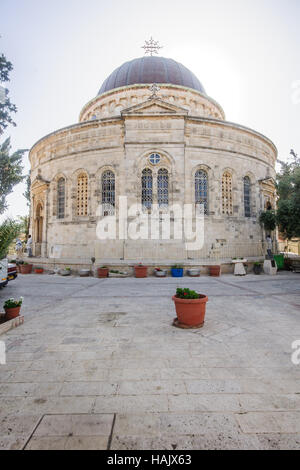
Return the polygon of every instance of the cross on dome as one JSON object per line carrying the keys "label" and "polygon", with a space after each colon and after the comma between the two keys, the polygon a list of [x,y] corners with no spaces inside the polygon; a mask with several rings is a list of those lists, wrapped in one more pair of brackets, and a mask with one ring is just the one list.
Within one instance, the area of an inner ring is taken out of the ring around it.
{"label": "cross on dome", "polygon": [[160,46],[158,41],[153,41],[155,40],[151,37],[149,41],[145,41],[145,45],[141,47],[145,50],[145,55],[150,54],[150,56],[153,56],[153,54],[158,54],[158,51],[164,47],[162,46]]}

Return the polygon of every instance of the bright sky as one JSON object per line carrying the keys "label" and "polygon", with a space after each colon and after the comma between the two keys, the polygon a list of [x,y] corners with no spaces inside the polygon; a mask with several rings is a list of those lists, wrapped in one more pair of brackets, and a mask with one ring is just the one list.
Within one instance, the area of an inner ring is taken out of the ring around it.
{"label": "bright sky", "polygon": [[[197,75],[209,95],[219,102],[225,111],[227,120],[248,126],[268,136],[277,145],[280,159],[287,158],[292,147],[300,155],[300,63],[299,59],[300,39],[300,0],[127,0],[0,0],[0,49],[14,65],[9,87],[11,100],[18,106],[17,129],[9,128],[5,136],[11,135],[13,148],[30,148],[38,139],[55,130],[78,122],[79,113],[84,104],[96,95],[103,81],[116,68],[126,61],[144,55],[141,45],[152,36],[164,46],[161,55],[172,58],[182,63]],[[8,199],[10,206],[8,214],[14,216],[27,213],[26,202],[22,195],[25,186],[19,185]],[[25,173],[29,168],[27,155],[24,159]]]}

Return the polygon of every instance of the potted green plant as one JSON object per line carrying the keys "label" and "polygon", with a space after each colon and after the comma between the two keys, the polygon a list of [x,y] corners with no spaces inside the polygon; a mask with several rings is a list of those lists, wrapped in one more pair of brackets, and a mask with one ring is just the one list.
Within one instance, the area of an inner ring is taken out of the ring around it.
{"label": "potted green plant", "polygon": [[148,277],[148,267],[143,265],[140,262],[140,264],[134,267],[134,271],[136,279],[137,278],[144,278]]}
{"label": "potted green plant", "polygon": [[26,262],[23,263],[25,264],[20,264],[20,273],[23,274],[30,274],[32,273],[33,265]]}
{"label": "potted green plant", "polygon": [[34,267],[34,270],[35,274],[43,274],[44,270],[42,267]]}
{"label": "potted green plant", "polygon": [[5,302],[3,307],[5,311],[5,320],[8,321],[18,317],[20,313],[20,311],[23,301],[23,297],[20,297],[20,299],[15,299],[11,298],[9,299]]}
{"label": "potted green plant", "polygon": [[16,263],[17,268],[17,272],[20,273],[21,271],[20,267],[24,264],[24,261],[22,260],[17,260]]}
{"label": "potted green plant", "polygon": [[167,271],[160,268],[155,268],[154,274],[156,277],[165,278],[167,275]]}
{"label": "potted green plant", "polygon": [[65,267],[65,268],[60,270],[60,275],[66,277],[66,276],[70,276],[71,274],[71,268],[69,267]]}
{"label": "potted green plant", "polygon": [[183,277],[184,273],[184,271],[183,266],[179,265],[174,265],[173,267],[172,265],[171,271],[172,277],[179,278]]}
{"label": "potted green plant", "polygon": [[188,328],[201,327],[204,325],[206,309],[206,304],[208,301],[208,297],[205,295],[199,294],[196,292],[187,288],[177,288],[176,294],[173,298],[175,305],[177,316],[174,324],[177,326],[186,327]]}
{"label": "potted green plant", "polygon": [[262,264],[259,262],[255,262],[253,268],[253,270],[254,274],[259,275],[262,273],[263,267],[262,269]]}
{"label": "potted green plant", "polygon": [[98,278],[108,278],[109,276],[109,268],[105,266],[101,266],[103,267],[98,268],[97,272],[98,276]]}

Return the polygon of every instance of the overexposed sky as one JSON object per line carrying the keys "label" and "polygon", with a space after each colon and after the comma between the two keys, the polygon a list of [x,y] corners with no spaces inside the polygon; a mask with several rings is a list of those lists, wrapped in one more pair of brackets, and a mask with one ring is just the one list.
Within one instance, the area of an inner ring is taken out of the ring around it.
{"label": "overexposed sky", "polygon": [[[11,99],[18,107],[17,128],[9,128],[4,137],[11,135],[13,148],[30,148],[38,139],[55,130],[78,122],[79,113],[84,104],[96,95],[106,77],[116,68],[126,61],[145,55],[141,47],[151,35],[164,46],[160,55],[172,58],[182,63],[198,76],[208,94],[221,104],[228,120],[253,128],[271,138],[278,148],[281,160],[287,158],[292,147],[300,155],[300,0],[150,0],[0,0],[0,49],[15,66],[8,86]],[[27,213],[26,201],[22,196],[25,187],[21,183],[8,199],[10,206],[7,214],[15,216]],[[24,160],[25,172],[30,168],[27,156]]]}

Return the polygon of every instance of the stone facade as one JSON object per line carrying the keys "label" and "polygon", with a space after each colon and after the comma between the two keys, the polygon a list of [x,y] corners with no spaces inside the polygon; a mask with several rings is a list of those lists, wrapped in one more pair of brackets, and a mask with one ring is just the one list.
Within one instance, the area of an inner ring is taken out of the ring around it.
{"label": "stone facade", "polygon": [[[273,143],[261,134],[239,125],[227,122],[222,108],[213,100],[200,92],[180,86],[164,84],[160,86],[160,92],[151,96],[148,85],[133,85],[113,90],[99,96],[86,105],[80,115],[80,123],[50,134],[35,144],[30,153],[32,185],[32,200],[31,223],[35,255],[47,258],[89,259],[94,256],[98,261],[105,260],[172,260],[176,261],[225,258],[239,256],[252,257],[261,255],[264,235],[258,221],[258,215],[268,204],[275,205],[275,167],[277,152]],[[197,171],[202,170],[207,174],[207,213],[205,217],[205,243],[203,249],[198,251],[186,251],[184,242],[166,240],[144,241],[122,240],[100,241],[95,234],[99,216],[98,209],[102,196],[102,176],[108,171],[114,174],[116,211],[118,217],[119,196],[127,196],[129,205],[142,202],[142,175],[144,169],[151,169],[153,176],[153,203],[157,202],[157,175],[160,169],[168,170],[169,181],[169,204],[195,203],[195,176]],[[245,216],[244,177],[249,177],[250,216]],[[160,155],[160,161],[156,166],[150,163],[149,156],[154,153]],[[64,196],[59,203],[58,188],[59,181],[64,181]],[[84,194],[78,195],[78,176],[83,178]],[[229,183],[231,194],[229,203],[223,186]],[[86,204],[87,212],[78,213],[78,204]],[[223,181],[226,174],[229,181]]]}

